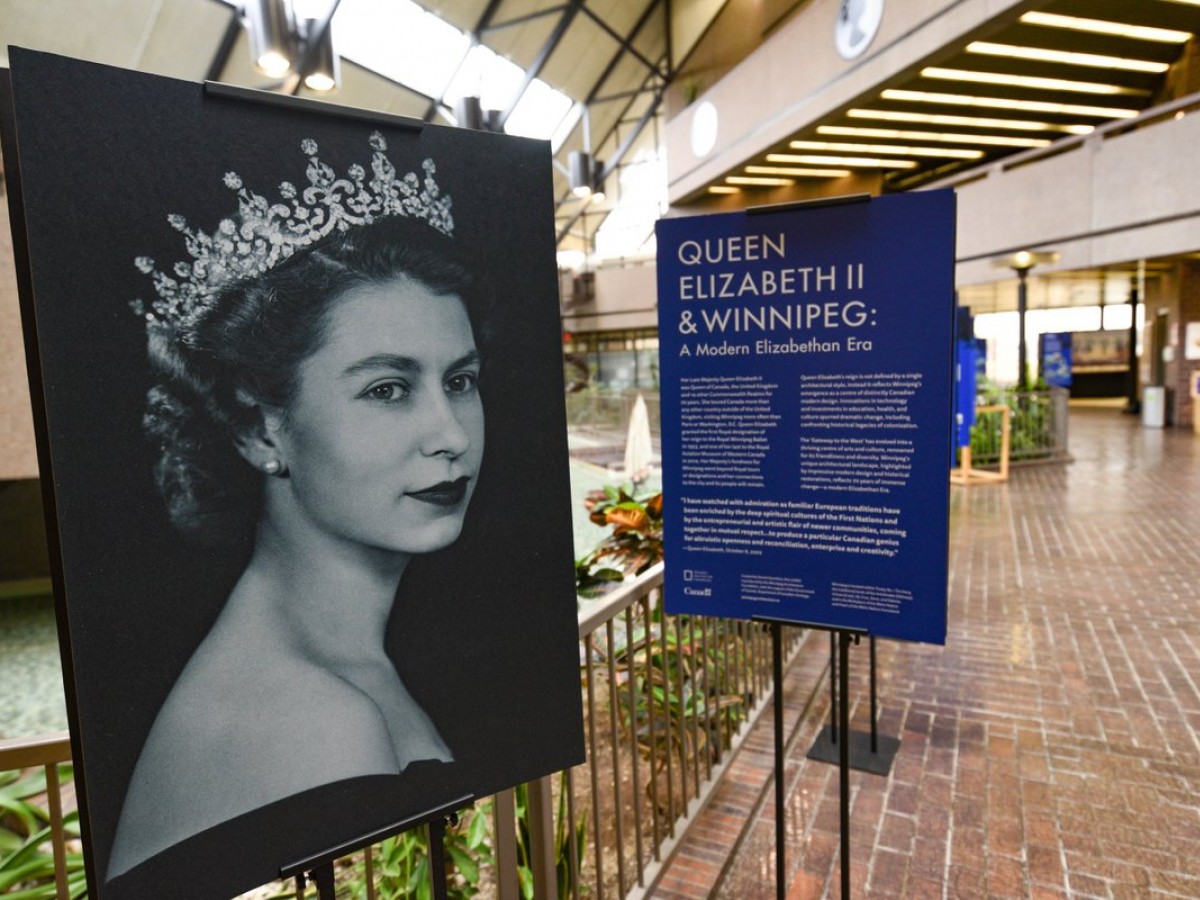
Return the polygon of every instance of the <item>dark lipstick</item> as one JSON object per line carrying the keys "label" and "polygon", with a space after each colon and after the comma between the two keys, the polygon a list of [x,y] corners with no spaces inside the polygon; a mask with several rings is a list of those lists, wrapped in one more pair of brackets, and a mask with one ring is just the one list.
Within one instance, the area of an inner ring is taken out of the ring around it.
{"label": "dark lipstick", "polygon": [[421,490],[408,492],[407,495],[415,499],[438,506],[449,507],[454,506],[462,502],[465,497],[470,480],[470,476],[462,476],[452,481],[444,481]]}

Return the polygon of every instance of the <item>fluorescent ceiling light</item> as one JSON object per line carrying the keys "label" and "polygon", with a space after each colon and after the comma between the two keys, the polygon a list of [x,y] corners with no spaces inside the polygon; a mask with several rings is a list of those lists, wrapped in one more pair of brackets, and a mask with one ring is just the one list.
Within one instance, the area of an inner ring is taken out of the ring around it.
{"label": "fluorescent ceiling light", "polygon": [[957,144],[971,144],[991,146],[1025,147],[1030,148],[1047,146],[1052,142],[1048,139],[1039,138],[1014,137],[995,135],[978,135],[850,126],[831,126],[823,125],[818,127],[817,132],[821,134],[895,140],[918,140]]}
{"label": "fluorescent ceiling light", "polygon": [[1027,131],[1057,131],[1075,134],[1086,134],[1095,129],[1091,125],[1064,125],[1037,121],[922,113],[903,111],[864,109],[850,109],[847,113],[848,117],[927,124]]}
{"label": "fluorescent ceiling light", "polygon": [[774,177],[740,176],[729,176],[724,180],[731,185],[760,186],[785,186],[794,184],[794,180],[786,178]]}
{"label": "fluorescent ceiling light", "polygon": [[[967,52],[984,55],[1058,63],[1095,68],[1101,68],[1159,74],[1170,69],[1167,63],[1096,54],[977,41],[968,45]],[[1195,0],[1199,5],[1200,0]]]}
{"label": "fluorescent ceiling light", "polygon": [[1020,21],[1025,24],[1053,27],[1163,43],[1186,43],[1193,36],[1189,32],[1094,19],[1038,12],[1028,12],[1020,17]]}
{"label": "fluorescent ceiling light", "polygon": [[832,156],[808,154],[768,154],[766,158],[768,162],[808,165],[824,165],[865,168],[882,168],[909,169],[917,167],[917,163],[909,160],[900,160],[863,157]]}
{"label": "fluorescent ceiling light", "polygon": [[1149,96],[1149,91],[1112,84],[989,72],[938,67],[927,67],[920,72],[922,77],[972,83],[995,84],[1036,89],[1110,95]]}
{"label": "fluorescent ceiling light", "polygon": [[803,168],[776,166],[763,166],[750,165],[744,170],[750,175],[770,175],[800,177],[824,177],[828,178],[845,177],[852,174],[849,169],[821,168]]}
{"label": "fluorescent ceiling light", "polygon": [[714,185],[707,188],[709,194],[735,194],[740,192],[740,189],[736,187],[723,185]]}
{"label": "fluorescent ceiling light", "polygon": [[970,106],[993,109],[1007,109],[1065,115],[1079,115],[1111,119],[1132,118],[1138,115],[1137,110],[1037,101],[932,92],[887,89],[880,94],[883,99],[936,104]]}
{"label": "fluorescent ceiling light", "polygon": [[820,141],[796,140],[788,144],[792,149],[829,151],[854,153],[967,159],[977,159],[983,156],[983,151],[948,148],[937,148],[904,146],[881,144],[866,144]]}

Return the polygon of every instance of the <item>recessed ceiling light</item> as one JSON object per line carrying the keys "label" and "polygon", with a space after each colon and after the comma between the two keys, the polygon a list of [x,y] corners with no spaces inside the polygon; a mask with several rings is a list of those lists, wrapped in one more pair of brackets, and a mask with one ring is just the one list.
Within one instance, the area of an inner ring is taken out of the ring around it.
{"label": "recessed ceiling light", "polygon": [[901,160],[864,157],[830,156],[815,154],[767,154],[767,161],[781,163],[817,165],[825,165],[849,167],[909,169],[917,167],[917,163],[909,160]]}
{"label": "recessed ceiling light", "polygon": [[1019,18],[1022,23],[1102,34],[1163,43],[1186,43],[1193,36],[1189,32],[1095,19],[1039,12],[1027,12]]}
{"label": "recessed ceiling light", "polygon": [[967,52],[971,53],[1001,57],[1060,63],[1079,66],[1160,74],[1170,69],[1167,63],[1096,54],[977,41],[967,45]]}
{"label": "recessed ceiling light", "polygon": [[796,140],[789,143],[791,149],[810,150],[817,150],[852,153],[969,159],[977,159],[983,156],[983,151],[950,148],[918,147],[881,144],[864,144],[839,142]]}
{"label": "recessed ceiling light", "polygon": [[794,180],[786,178],[774,177],[742,176],[727,176],[725,180],[732,185],[759,186],[785,186],[794,184]]}
{"label": "recessed ceiling light", "polygon": [[835,126],[821,125],[817,130],[819,134],[898,140],[918,140],[957,144],[971,144],[989,146],[1025,147],[1030,148],[1046,146],[1052,142],[1047,138],[1014,137],[982,134],[978,135],[850,126]]}
{"label": "recessed ceiling light", "polygon": [[932,92],[887,89],[880,94],[883,99],[936,104],[969,106],[993,109],[1007,109],[1065,115],[1079,115],[1111,119],[1132,118],[1139,114],[1136,110],[1050,102]]}
{"label": "recessed ceiling light", "polygon": [[744,170],[751,175],[770,175],[800,177],[823,177],[828,178],[845,177],[852,174],[849,169],[823,168],[804,168],[777,166],[765,166],[749,165]]}
{"label": "recessed ceiling light", "polygon": [[846,112],[848,117],[952,126],[1025,131],[1056,131],[1077,134],[1086,134],[1095,129],[1089,125],[1066,125],[1038,121],[923,113],[904,111],[864,109],[851,109]]}
{"label": "recessed ceiling light", "polygon": [[1150,91],[1105,83],[1080,81],[1064,79],[937,67],[927,67],[921,71],[921,77],[971,83],[995,84],[1044,90],[1051,90],[1106,95],[1149,96]]}

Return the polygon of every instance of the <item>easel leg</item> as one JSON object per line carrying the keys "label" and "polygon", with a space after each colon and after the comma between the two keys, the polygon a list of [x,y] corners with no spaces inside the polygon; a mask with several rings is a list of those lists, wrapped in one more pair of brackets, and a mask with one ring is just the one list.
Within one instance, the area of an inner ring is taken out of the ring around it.
{"label": "easel leg", "polygon": [[332,862],[328,862],[316,868],[310,873],[317,888],[319,900],[335,900],[334,871]]}
{"label": "easel leg", "polygon": [[830,728],[831,744],[837,745],[839,738],[839,725],[838,712],[839,708],[838,693],[838,675],[837,632],[829,631],[830,664],[830,683],[831,701],[830,713],[831,717]]}
{"label": "easel leg", "polygon": [[873,755],[878,753],[877,708],[876,663],[876,639],[874,635],[869,635],[870,674],[870,748]]}
{"label": "easel leg", "polygon": [[782,624],[772,622],[774,698],[773,702],[774,718],[776,842],[776,900],[785,900],[787,891],[786,841],[786,808],[784,731],[783,670],[782,659],[783,653]]}
{"label": "easel leg", "polygon": [[850,758],[848,684],[848,662],[849,648],[853,635],[844,631],[839,631],[839,669],[838,673],[840,704],[837,713],[840,724],[840,733],[846,737],[839,746],[841,860],[841,884],[843,900],[850,900]]}
{"label": "easel leg", "polygon": [[429,855],[433,897],[437,900],[446,900],[447,894],[447,873],[445,859],[444,838],[447,819],[439,818],[430,822],[428,826],[429,840]]}

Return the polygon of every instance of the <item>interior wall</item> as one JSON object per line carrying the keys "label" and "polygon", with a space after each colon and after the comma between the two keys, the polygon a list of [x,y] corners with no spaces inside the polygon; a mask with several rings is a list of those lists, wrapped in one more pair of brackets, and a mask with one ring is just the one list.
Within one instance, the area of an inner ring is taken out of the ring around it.
{"label": "interior wall", "polygon": [[1012,277],[1010,270],[995,267],[993,259],[1022,249],[1060,252],[1056,265],[1038,267],[1043,272],[1079,270],[1200,251],[1200,182],[1192,172],[1195,148],[1200,145],[1200,115],[1169,119],[1110,138],[1092,137],[1069,151],[1016,168],[994,167],[982,178],[958,187],[957,285],[983,284]]}
{"label": "interior wall", "polygon": [[0,481],[37,478],[38,473],[20,313],[7,199],[0,194]]}

